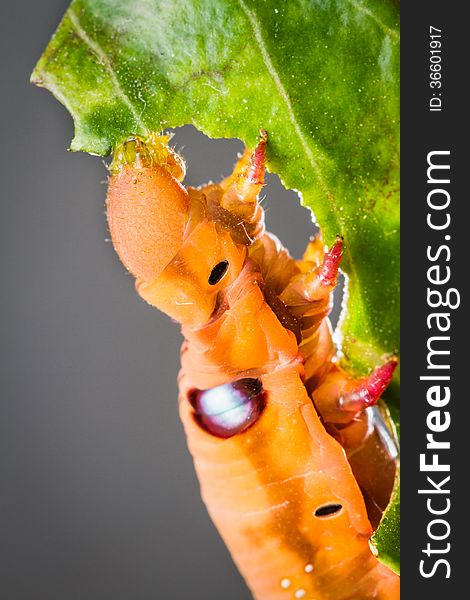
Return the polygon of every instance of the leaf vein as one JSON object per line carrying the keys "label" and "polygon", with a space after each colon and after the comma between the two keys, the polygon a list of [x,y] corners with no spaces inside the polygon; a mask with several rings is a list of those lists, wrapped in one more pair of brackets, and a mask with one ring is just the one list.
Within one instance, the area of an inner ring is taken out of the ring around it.
{"label": "leaf vein", "polygon": [[265,66],[286,106],[288,115],[291,122],[303,149],[312,167],[317,173],[318,180],[324,192],[332,200],[333,194],[329,191],[324,178],[318,161],[308,143],[302,131],[298,122],[289,96],[271,60],[262,36],[261,27],[256,15],[249,9],[243,0],[238,0],[240,6],[249,20]]}
{"label": "leaf vein", "polygon": [[131,112],[136,124],[145,130],[147,129],[141,117],[141,114],[138,113],[129,97],[123,89],[117,77],[112,64],[108,56],[98,43],[90,37],[81,24],[77,15],[72,8],[69,8],[68,15],[72,23],[77,34],[91,51],[93,52],[106,71],[107,71],[117,95],[118,95]]}
{"label": "leaf vein", "polygon": [[400,37],[398,33],[386,25],[371,11],[365,6],[361,3],[354,0],[348,0],[349,2],[357,11],[366,15],[376,23],[382,30],[388,36],[396,41],[399,41]]}

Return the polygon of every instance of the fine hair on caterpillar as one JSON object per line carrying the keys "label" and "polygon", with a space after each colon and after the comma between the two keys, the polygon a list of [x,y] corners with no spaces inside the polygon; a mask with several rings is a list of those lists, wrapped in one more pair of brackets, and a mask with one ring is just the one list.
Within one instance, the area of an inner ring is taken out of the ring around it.
{"label": "fine hair on caterpillar", "polygon": [[185,166],[181,157],[169,147],[170,136],[151,134],[147,139],[133,138],[116,149],[108,187],[107,212],[112,241],[121,260],[136,279],[136,288],[142,298],[180,323],[184,339],[179,380],[179,410],[201,486],[202,497],[211,516],[255,598],[263,600],[302,597],[329,600],[365,599],[394,600],[399,597],[399,577],[377,560],[368,542],[388,503],[396,476],[397,450],[380,398],[391,379],[398,360],[387,356],[368,376],[357,378],[340,367],[328,320],[347,233],[342,231],[328,248],[319,234],[310,240],[300,261],[294,259],[275,236],[265,231],[264,211],[258,199],[264,184],[268,135],[263,129],[256,149],[246,149],[228,178],[197,188],[184,186]]}

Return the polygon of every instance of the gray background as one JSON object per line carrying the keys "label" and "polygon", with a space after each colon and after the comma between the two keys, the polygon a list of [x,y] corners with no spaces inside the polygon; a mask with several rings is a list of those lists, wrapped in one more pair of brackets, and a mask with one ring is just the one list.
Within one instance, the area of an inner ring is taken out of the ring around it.
{"label": "gray background", "polygon": [[[2,93],[0,98],[2,126],[1,155],[0,284],[0,598],[11,600],[51,600],[250,599],[250,595],[204,509],[178,417],[176,380],[181,339],[177,326],[137,297],[131,279],[119,262],[109,242],[104,211],[106,170],[100,158],[66,152],[72,136],[72,121],[62,106],[47,92],[29,85],[29,75],[69,3],[57,0],[1,2],[1,29]],[[188,160],[188,183],[196,184],[228,174],[242,143],[235,141],[211,141],[188,126],[178,131],[174,142]],[[279,235],[295,255],[300,255],[313,228],[306,211],[300,208],[293,193],[283,191],[277,179],[270,176],[266,203],[268,228]]]}

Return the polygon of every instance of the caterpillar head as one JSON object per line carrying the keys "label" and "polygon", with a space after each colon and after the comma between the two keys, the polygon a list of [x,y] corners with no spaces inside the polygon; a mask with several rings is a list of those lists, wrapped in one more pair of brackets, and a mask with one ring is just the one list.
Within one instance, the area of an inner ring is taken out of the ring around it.
{"label": "caterpillar head", "polygon": [[246,260],[247,248],[264,232],[264,215],[257,199],[264,177],[266,136],[263,132],[261,141],[254,152],[246,150],[231,175],[219,184],[211,184],[198,189],[184,187],[181,183],[186,172],[182,158],[168,146],[169,136],[150,135],[146,140],[132,139],[121,145],[116,152],[111,168],[107,200],[107,212],[110,231],[114,246],[122,262],[137,279],[136,285],[139,293],[144,299],[184,325],[201,326],[209,321],[223,300],[224,292],[238,277]]}

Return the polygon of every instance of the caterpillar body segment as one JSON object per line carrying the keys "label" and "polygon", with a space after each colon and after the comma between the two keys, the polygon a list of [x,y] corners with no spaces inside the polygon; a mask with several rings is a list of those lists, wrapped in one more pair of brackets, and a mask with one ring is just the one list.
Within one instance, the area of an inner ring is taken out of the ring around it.
{"label": "caterpillar body segment", "polygon": [[302,261],[295,261],[275,236],[264,232],[264,212],[257,199],[263,185],[267,136],[264,131],[254,153],[246,149],[230,177],[198,189],[182,186],[182,160],[167,147],[168,138],[153,136],[148,140],[129,141],[118,151],[107,200],[109,227],[116,249],[126,267],[135,275],[138,294],[181,324],[185,341],[182,348],[179,407],[206,506],[257,600],[297,599],[326,600],[396,600],[399,596],[399,578],[376,559],[368,542],[388,502],[395,477],[396,447],[379,408],[375,405],[392,376],[396,359],[383,363],[368,377],[357,380],[338,366],[328,318],[343,248],[341,237],[325,252],[320,237],[310,241]]}
{"label": "caterpillar body segment", "polygon": [[[256,422],[242,433],[227,439],[218,439],[199,427],[187,398],[193,388],[193,382],[183,373],[180,382],[180,412],[207,508],[255,598],[263,600],[279,600],[300,598],[337,600],[374,598],[382,600],[399,598],[398,577],[379,562],[371,552],[369,542],[372,530],[360,490],[352,474],[341,447],[324,429],[302,382],[302,364],[298,363],[286,365],[260,378],[266,397],[266,407]],[[316,516],[318,509],[332,505],[340,507],[333,515]]]}

